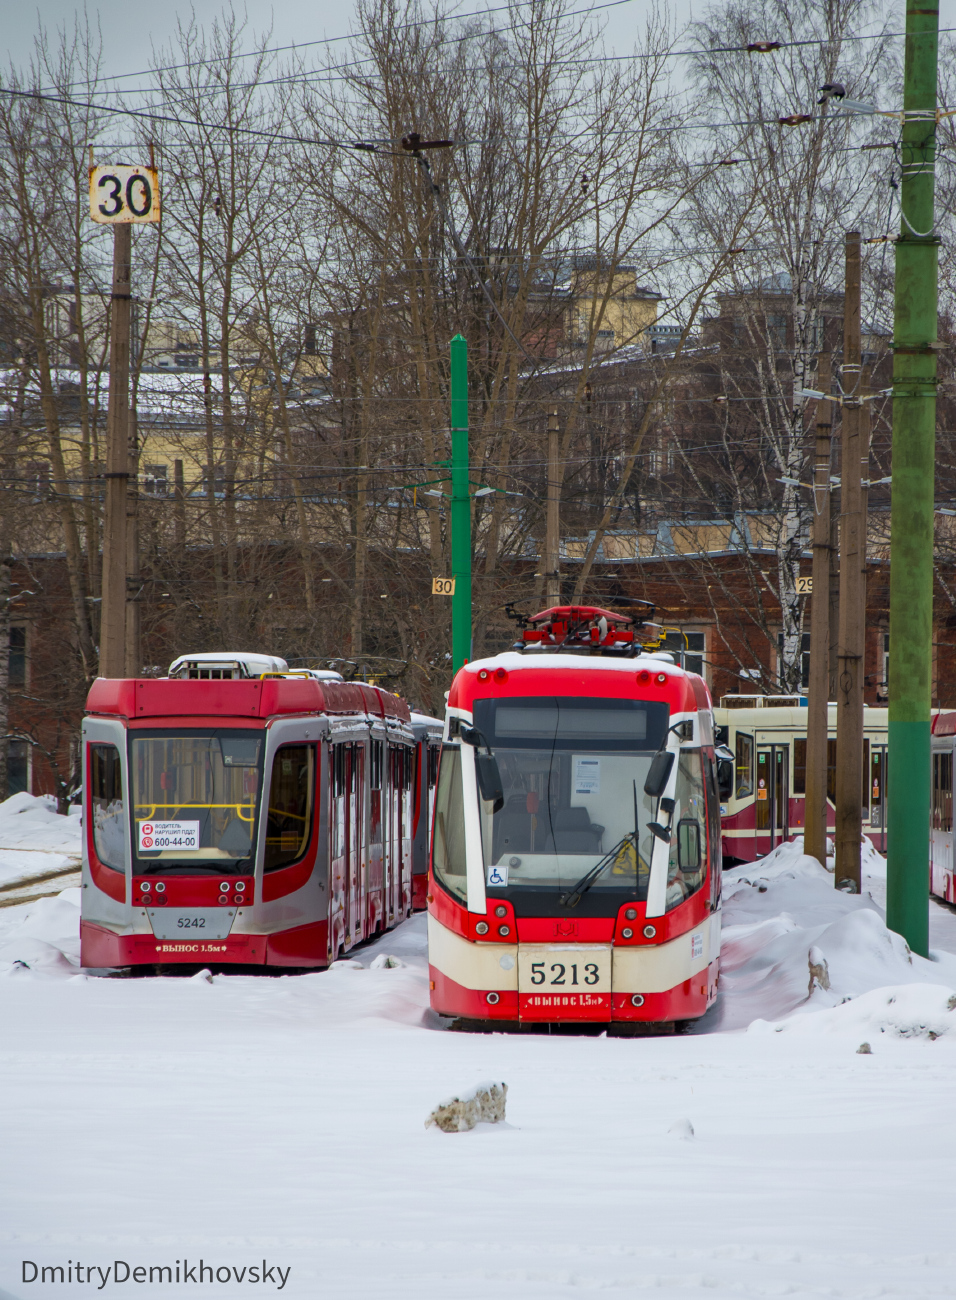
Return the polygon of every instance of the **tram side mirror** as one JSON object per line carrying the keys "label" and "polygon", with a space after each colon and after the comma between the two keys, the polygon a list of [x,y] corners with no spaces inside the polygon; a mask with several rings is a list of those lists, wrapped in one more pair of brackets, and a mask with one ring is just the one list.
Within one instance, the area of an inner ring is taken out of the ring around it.
{"label": "tram side mirror", "polygon": [[718,791],[721,800],[726,801],[732,797],[734,786],[735,760],[732,751],[722,744],[715,749]]}
{"label": "tram side mirror", "polygon": [[677,825],[678,868],[681,872],[692,873],[699,871],[701,864],[701,851],[700,826],[696,820],[688,818],[682,818]]}
{"label": "tram side mirror", "polygon": [[656,799],[661,796],[668,783],[675,757],[674,753],[666,750],[660,750],[655,755],[651,763],[644,785],[644,794]]}
{"label": "tram side mirror", "polygon": [[502,782],[496,759],[492,754],[477,752],[476,757],[476,769],[479,788],[482,799],[493,804],[493,812],[498,812],[504,805],[504,799]]}

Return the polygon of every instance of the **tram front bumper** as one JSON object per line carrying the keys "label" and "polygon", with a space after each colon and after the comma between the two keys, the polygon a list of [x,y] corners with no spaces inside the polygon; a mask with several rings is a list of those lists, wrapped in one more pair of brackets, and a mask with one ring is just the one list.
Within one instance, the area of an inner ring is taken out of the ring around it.
{"label": "tram front bumper", "polygon": [[693,1019],[703,1014],[716,996],[719,943],[719,914],[663,944],[619,948],[608,944],[506,944],[472,942],[448,929],[429,914],[428,927],[431,1004],[441,1014],[470,1019],[553,1022],[562,1021],[659,1021]]}

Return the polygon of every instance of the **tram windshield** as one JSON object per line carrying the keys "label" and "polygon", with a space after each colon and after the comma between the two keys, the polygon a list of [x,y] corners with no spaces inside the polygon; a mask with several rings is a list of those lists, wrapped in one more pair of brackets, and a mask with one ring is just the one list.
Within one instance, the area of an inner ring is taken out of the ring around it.
{"label": "tram windshield", "polygon": [[264,737],[261,731],[211,729],[193,733],[171,732],[134,733],[131,739],[132,837],[135,873],[178,871],[190,874],[243,874],[253,871]]}
{"label": "tram windshield", "polygon": [[519,911],[565,912],[564,898],[586,881],[586,891],[575,905],[581,915],[615,906],[610,894],[617,893],[638,900],[646,899],[653,840],[648,824],[657,814],[656,802],[643,792],[652,757],[663,740],[669,717],[666,704],[625,699],[532,697],[475,701],[474,724],[496,759],[503,797],[500,808],[479,794],[482,845],[488,896],[508,896]]}

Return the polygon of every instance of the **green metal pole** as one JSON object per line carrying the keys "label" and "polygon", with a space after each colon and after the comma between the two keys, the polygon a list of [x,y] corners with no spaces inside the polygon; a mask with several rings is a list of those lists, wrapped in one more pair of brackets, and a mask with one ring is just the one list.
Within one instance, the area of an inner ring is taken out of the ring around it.
{"label": "green metal pole", "polygon": [[901,152],[901,229],[896,248],[892,462],[889,725],[887,924],[906,939],[912,950],[925,956],[928,950],[928,908],[934,501],[937,308],[937,239],[934,228],[934,183],[937,89],[938,9],[907,7],[904,74],[904,117]]}
{"label": "green metal pole", "polygon": [[451,564],[455,587],[452,599],[452,645],[453,671],[457,672],[471,657],[472,635],[471,518],[471,504],[469,488],[469,452],[467,342],[459,333],[450,343],[450,381],[452,460],[451,529]]}

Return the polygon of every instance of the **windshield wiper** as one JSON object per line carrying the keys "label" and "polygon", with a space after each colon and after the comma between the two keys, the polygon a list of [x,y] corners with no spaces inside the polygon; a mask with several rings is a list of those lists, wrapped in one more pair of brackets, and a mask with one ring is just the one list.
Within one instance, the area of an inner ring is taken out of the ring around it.
{"label": "windshield wiper", "polygon": [[584,893],[588,891],[602,872],[614,861],[628,842],[633,843],[635,855],[635,867],[639,871],[640,864],[639,827],[636,779],[633,783],[634,813],[634,830],[626,834],[623,838],[568,891],[560,899],[563,906],[572,907],[577,905]]}
{"label": "windshield wiper", "polygon": [[562,895],[559,901],[565,906],[572,907],[577,905],[584,893],[588,891],[603,871],[615,861],[622,850],[627,845],[633,843],[637,854],[638,849],[636,837],[633,832],[628,832],[604,857],[584,874],[569,891]]}

